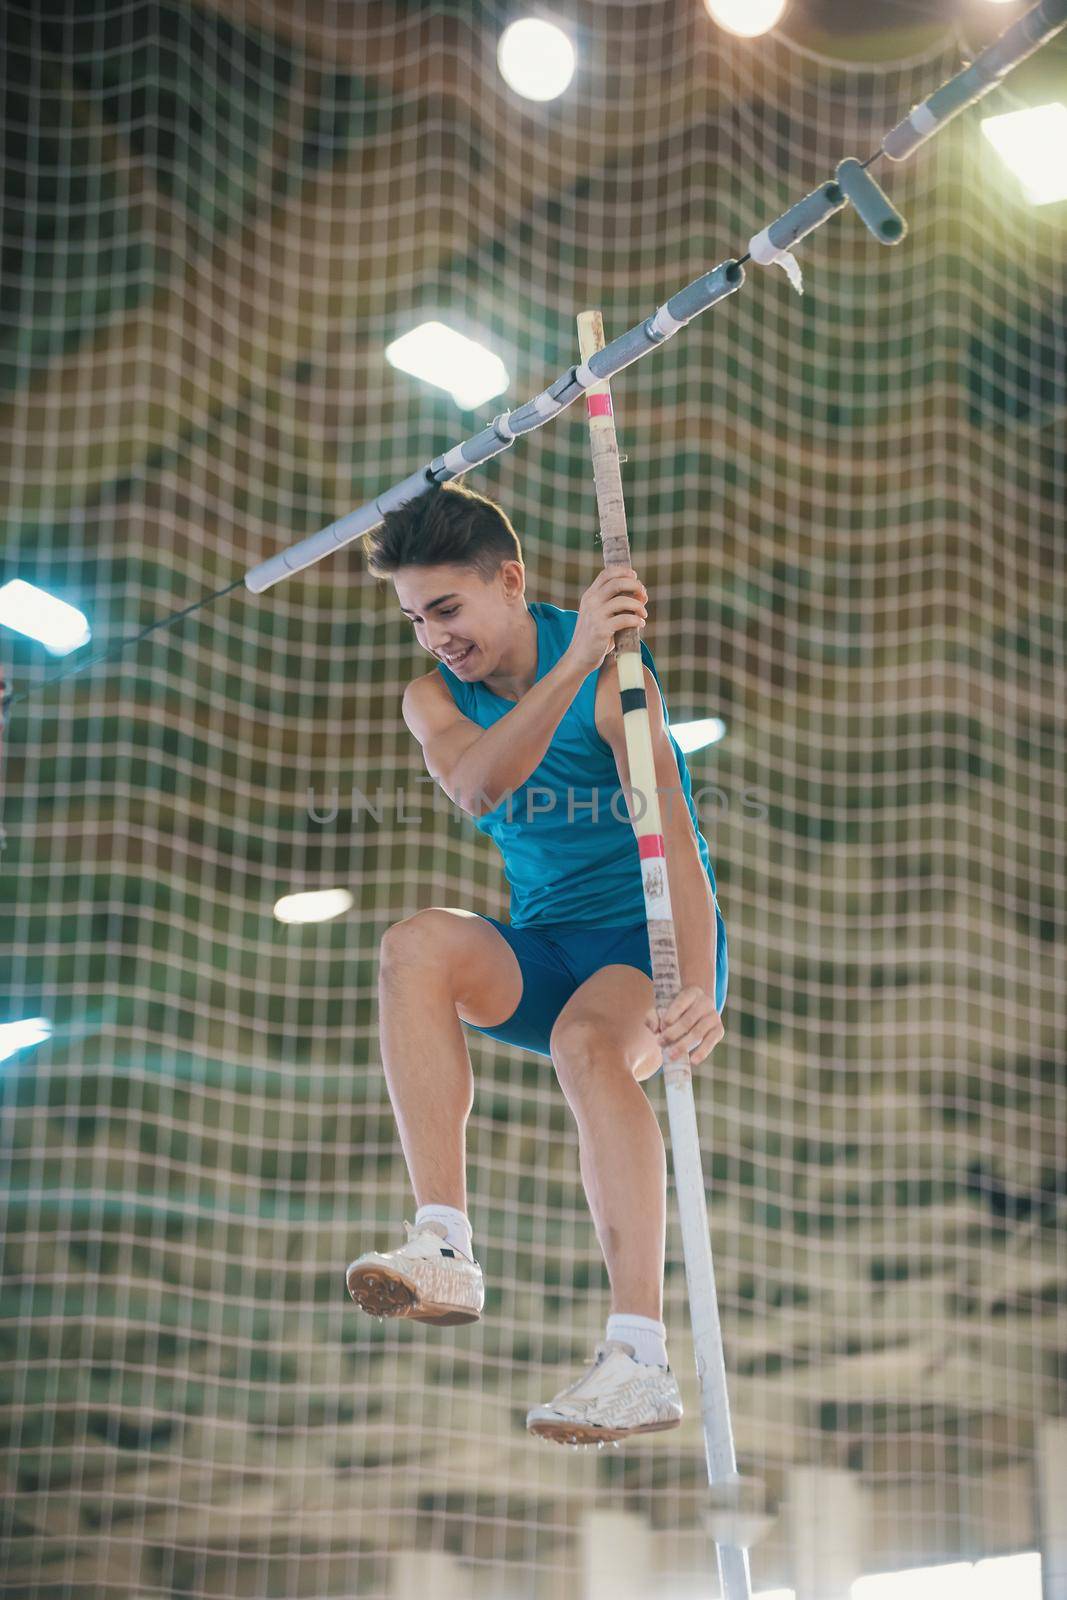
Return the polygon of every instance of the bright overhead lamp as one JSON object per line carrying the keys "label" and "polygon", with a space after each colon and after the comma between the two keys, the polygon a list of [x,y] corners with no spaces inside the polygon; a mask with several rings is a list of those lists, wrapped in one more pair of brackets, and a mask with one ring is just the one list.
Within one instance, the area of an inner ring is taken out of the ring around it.
{"label": "bright overhead lamp", "polygon": [[704,0],[705,8],[712,19],[725,30],[743,37],[755,37],[766,33],[780,21],[786,9],[789,0]]}
{"label": "bright overhead lamp", "polygon": [[726,724],[720,718],[708,718],[671,724],[671,730],[683,753],[689,753],[716,743],[724,738],[726,731]]}
{"label": "bright overhead lamp", "polygon": [[451,394],[460,409],[474,409],[485,401],[505,391],[510,381],[508,372],[500,358],[481,344],[438,321],[427,321],[395,340],[386,348],[385,357],[391,365]]}
{"label": "bright overhead lamp", "polygon": [[71,605],[21,579],[13,579],[0,588],[0,622],[13,630],[42,644],[51,655],[62,656],[87,643],[92,635],[85,615]]}
{"label": "bright overhead lamp", "polygon": [[330,920],[349,910],[354,903],[352,894],[344,888],[296,893],[281,897],[274,907],[274,915],[278,921],[289,924],[315,923]]}
{"label": "bright overhead lamp", "polygon": [[1036,206],[1067,198],[1067,104],[1054,102],[1046,105],[983,119],[981,125],[983,133],[1009,168],[1020,180],[1027,198]]}
{"label": "bright overhead lamp", "polygon": [[576,58],[572,42],[559,27],[542,19],[524,18],[509,25],[500,37],[497,52],[498,65],[502,76],[511,88],[522,97],[539,102],[547,102],[560,96],[571,82],[575,70]]}
{"label": "bright overhead lamp", "polygon": [[51,1037],[53,1031],[51,1023],[45,1017],[34,1017],[0,1025],[0,1062],[13,1056],[20,1050],[41,1042]]}

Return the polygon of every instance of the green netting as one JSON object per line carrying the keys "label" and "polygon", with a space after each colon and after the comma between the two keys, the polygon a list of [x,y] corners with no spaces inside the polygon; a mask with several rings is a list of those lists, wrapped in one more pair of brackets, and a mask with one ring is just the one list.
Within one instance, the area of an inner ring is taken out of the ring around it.
{"label": "green netting", "polygon": [[[876,169],[911,228],[900,248],[883,251],[847,212],[800,247],[806,294],[753,264],[744,289],[614,384],[634,555],[652,596],[648,631],[673,721],[721,715],[727,738],[689,759],[731,942],[725,1041],[694,1075],[738,1449],[784,1510],[752,1561],[758,1588],[801,1587],[806,1471],[859,1496],[866,1571],[1037,1548],[1046,1442],[1064,1416],[1065,986],[1065,207],[1031,208],[979,133],[982,115],[1063,96],[1062,39],[901,167]],[[525,1434],[524,1412],[577,1374],[608,1314],[608,1282],[579,1176],[575,1121],[547,1062],[470,1034],[477,1097],[468,1132],[470,1213],[488,1288],[483,1322],[448,1330],[370,1320],[346,1300],[344,1264],[364,1248],[395,1246],[415,1208],[379,1060],[375,977],[384,930],[425,905],[507,914],[501,865],[471,825],[434,800],[399,709],[403,684],[427,666],[391,596],[350,548],[256,600],[240,589],[136,647],[16,706],[5,738],[4,1019],[47,1015],[55,1037],[0,1067],[5,1223],[0,1317],[5,1453],[0,1593],[12,1596],[556,1596],[630,1592],[603,1575],[621,1549],[634,1592],[712,1593],[706,1481],[672,1181],[664,1319],[688,1414],[681,1429],[598,1454],[551,1450]],[[429,314],[473,321],[509,366],[513,406],[575,360],[575,312],[596,304],[616,334],[746,241],[850,153],[862,157],[1003,20],[853,38],[838,59],[801,17],[756,43],[717,32],[700,7],[589,0],[571,9],[582,67],[563,99],[538,109],[506,91],[493,59],[508,7],[9,4],[3,12],[3,568],[79,604],[104,647],[191,603],[473,432],[470,415],[385,364],[384,345]],[[573,609],[601,563],[585,427],[578,407],[469,480],[499,496],[523,537],[530,597]],[[280,894],[338,884],[356,895],[346,918],[306,928],[273,920]],[[1,662],[19,691],[55,673],[39,648],[5,631]]]}

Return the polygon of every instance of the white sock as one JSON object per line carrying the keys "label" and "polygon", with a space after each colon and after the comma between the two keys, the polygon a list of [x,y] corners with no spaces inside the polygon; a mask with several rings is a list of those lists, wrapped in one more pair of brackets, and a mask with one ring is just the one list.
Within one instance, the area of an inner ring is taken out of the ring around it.
{"label": "white sock", "polygon": [[443,1223],[447,1229],[447,1243],[453,1248],[458,1250],[469,1260],[473,1260],[472,1237],[471,1224],[464,1213],[455,1208],[439,1204],[432,1204],[419,1207],[414,1218],[416,1227],[429,1220],[433,1220]]}
{"label": "white sock", "polygon": [[642,1364],[659,1366],[665,1368],[669,1366],[665,1341],[665,1323],[641,1315],[628,1313],[610,1315],[607,1322],[606,1338],[624,1340],[634,1346],[636,1360]]}

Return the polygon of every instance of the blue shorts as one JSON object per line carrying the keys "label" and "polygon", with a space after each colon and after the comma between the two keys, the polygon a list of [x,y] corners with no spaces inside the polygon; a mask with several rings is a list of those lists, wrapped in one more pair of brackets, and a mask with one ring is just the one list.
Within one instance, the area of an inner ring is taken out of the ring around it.
{"label": "blue shorts", "polygon": [[[514,928],[493,917],[486,917],[514,951],[522,973],[523,989],[518,1006],[510,1018],[492,1028],[463,1024],[499,1041],[550,1057],[549,1040],[552,1028],[565,1003],[592,974],[610,964],[628,964],[653,977],[646,922],[621,928],[556,923],[548,927]],[[716,1007],[721,1014],[725,1003],[728,983],[728,956],[725,923],[716,904],[717,930]]]}

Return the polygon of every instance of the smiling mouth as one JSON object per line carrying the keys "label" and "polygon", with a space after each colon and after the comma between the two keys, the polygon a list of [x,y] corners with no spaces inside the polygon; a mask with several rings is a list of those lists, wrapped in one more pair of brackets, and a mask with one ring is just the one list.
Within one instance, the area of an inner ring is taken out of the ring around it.
{"label": "smiling mouth", "polygon": [[463,663],[474,651],[476,647],[472,645],[465,650],[455,655],[443,655],[442,658],[449,667],[454,667]]}

